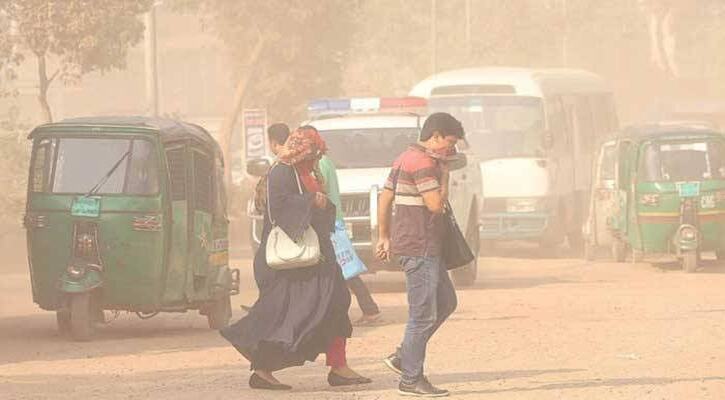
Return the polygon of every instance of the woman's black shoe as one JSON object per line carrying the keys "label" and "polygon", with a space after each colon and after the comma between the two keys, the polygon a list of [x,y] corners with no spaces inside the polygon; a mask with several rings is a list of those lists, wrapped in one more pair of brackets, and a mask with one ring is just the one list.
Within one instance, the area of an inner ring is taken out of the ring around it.
{"label": "woman's black shoe", "polygon": [[264,379],[255,373],[251,375],[249,382],[249,386],[254,389],[269,390],[276,391],[280,391],[291,390],[292,388],[291,386],[279,383],[272,383]]}
{"label": "woman's black shoe", "polygon": [[360,376],[352,378],[348,378],[337,374],[332,372],[328,373],[328,381],[329,385],[334,387],[341,386],[348,386],[355,385],[366,384],[373,383],[371,379]]}

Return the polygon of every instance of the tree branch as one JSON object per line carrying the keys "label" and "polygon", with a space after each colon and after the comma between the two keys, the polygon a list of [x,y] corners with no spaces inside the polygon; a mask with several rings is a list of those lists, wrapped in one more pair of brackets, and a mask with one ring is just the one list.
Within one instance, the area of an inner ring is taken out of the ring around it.
{"label": "tree branch", "polygon": [[59,74],[61,70],[60,69],[56,69],[54,73],[47,79],[47,85],[49,86],[53,81]]}

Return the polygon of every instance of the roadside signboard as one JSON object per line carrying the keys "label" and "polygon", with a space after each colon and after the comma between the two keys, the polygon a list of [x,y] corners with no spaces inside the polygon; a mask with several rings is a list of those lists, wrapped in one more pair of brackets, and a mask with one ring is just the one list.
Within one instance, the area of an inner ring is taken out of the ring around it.
{"label": "roadside signboard", "polygon": [[263,157],[267,155],[267,144],[265,132],[267,121],[266,109],[243,109],[242,115],[245,149],[245,161],[248,160]]}

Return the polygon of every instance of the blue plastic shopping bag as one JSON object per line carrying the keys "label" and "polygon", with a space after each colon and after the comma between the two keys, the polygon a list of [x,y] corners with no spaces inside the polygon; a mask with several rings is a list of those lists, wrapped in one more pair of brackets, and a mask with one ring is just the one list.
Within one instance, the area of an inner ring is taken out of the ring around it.
{"label": "blue plastic shopping bag", "polygon": [[335,230],[331,237],[335,252],[337,261],[342,269],[343,275],[346,280],[351,279],[368,271],[365,265],[356,253],[348,236],[344,222],[338,220],[335,224]]}

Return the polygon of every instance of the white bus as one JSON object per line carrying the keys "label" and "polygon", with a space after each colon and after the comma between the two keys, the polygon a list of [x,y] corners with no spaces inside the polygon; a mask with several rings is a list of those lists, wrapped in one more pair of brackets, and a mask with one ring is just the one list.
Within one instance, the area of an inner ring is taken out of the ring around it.
{"label": "white bus", "polygon": [[504,240],[535,240],[545,247],[554,247],[567,239],[573,248],[580,249],[582,245],[582,223],[586,214],[589,194],[591,161],[599,143],[617,128],[618,122],[612,93],[602,78],[590,72],[564,69],[476,68],[444,72],[432,76],[419,83],[411,90],[410,95],[428,98],[429,113],[441,111],[449,112],[463,122],[471,149],[479,158],[482,181],[482,201],[480,210],[481,238],[490,242]]}

